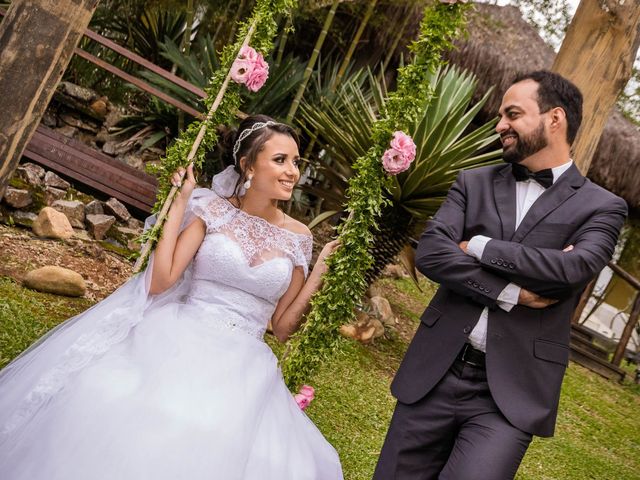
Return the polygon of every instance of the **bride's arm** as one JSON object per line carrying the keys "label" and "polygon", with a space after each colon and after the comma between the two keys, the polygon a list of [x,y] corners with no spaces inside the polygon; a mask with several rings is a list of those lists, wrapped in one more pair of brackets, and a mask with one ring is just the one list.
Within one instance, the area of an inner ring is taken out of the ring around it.
{"label": "bride's arm", "polygon": [[299,328],[303,317],[309,307],[310,300],[314,293],[319,290],[322,284],[322,276],[326,270],[325,259],[336,249],[339,244],[339,240],[337,240],[327,243],[319,255],[315,265],[305,282],[304,273],[301,267],[296,267],[292,275],[292,279],[287,290],[280,300],[272,317],[272,329],[274,334],[279,341],[284,342]]}
{"label": "bride's arm", "polygon": [[[185,180],[169,211],[168,218],[164,225],[162,235],[155,250],[150,289],[150,294],[159,294],[171,287],[180,277],[194,256],[203,240],[206,232],[206,226],[199,217],[180,233],[180,228],[188,200],[195,186],[195,182],[192,165],[187,168]],[[174,174],[173,183],[179,185],[181,176],[186,172],[182,169]]]}

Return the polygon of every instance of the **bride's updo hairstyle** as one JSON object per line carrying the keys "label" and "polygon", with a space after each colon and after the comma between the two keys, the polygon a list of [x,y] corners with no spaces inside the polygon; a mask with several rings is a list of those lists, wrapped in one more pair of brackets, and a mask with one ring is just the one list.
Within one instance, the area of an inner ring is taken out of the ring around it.
{"label": "bride's updo hairstyle", "polygon": [[[258,155],[263,149],[266,142],[276,133],[287,135],[293,139],[300,148],[299,138],[295,130],[288,125],[281,123],[266,115],[252,115],[245,118],[240,124],[237,130],[233,129],[226,132],[222,142],[222,157],[226,165],[233,165],[236,172],[240,175],[233,194],[238,197],[240,186],[247,180],[246,173],[255,163]],[[245,164],[241,166],[240,160],[245,156]]]}

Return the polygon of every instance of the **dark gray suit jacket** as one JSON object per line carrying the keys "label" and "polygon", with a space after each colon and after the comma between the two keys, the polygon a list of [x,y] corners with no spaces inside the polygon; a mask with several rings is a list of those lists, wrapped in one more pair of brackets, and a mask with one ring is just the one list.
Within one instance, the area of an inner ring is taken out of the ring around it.
{"label": "dark gray suit jacket", "polygon": [[[584,178],[574,164],[534,202],[516,231],[516,183],[511,173],[511,165],[502,164],[461,172],[440,209],[428,223],[417,248],[416,263],[418,270],[441,285],[422,317],[420,325],[392,384],[392,393],[400,402],[411,404],[425,396],[446,373],[477,322],[484,306],[489,306],[486,364],[489,385],[494,400],[505,417],[519,429],[540,436],[553,436],[562,381],[569,357],[570,319],[584,287],[610,260],[627,212],[626,203],[618,197]],[[560,299],[558,303],[543,310],[516,305],[509,313],[497,307],[497,297],[510,281],[548,298]],[[475,235],[484,235],[493,238],[486,246],[480,262],[459,249],[459,243]],[[561,252],[569,244],[575,246],[572,252]]]}

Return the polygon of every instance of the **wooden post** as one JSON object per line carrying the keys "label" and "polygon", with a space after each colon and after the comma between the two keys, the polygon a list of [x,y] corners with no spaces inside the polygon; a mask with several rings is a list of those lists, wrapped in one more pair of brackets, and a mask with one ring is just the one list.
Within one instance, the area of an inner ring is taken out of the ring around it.
{"label": "wooden post", "polygon": [[586,287],[581,296],[579,302],[574,311],[572,319],[572,324],[578,324],[582,313],[588,301],[592,294],[596,284],[598,276],[596,276]]}
{"label": "wooden post", "polygon": [[631,313],[623,331],[619,342],[614,353],[611,363],[617,366],[620,366],[625,352],[626,347],[637,324],[640,316],[640,292],[636,294]]}
{"label": "wooden post", "polygon": [[18,164],[23,151],[37,127],[84,31],[87,27],[99,0],[13,0],[5,18],[0,25],[0,97],[2,101],[2,114],[0,118],[0,198],[4,193],[7,183]]}
{"label": "wooden post", "polygon": [[640,41],[640,3],[636,0],[627,1],[611,0],[581,0],[552,68],[553,70],[569,79],[579,87],[584,96],[583,122],[573,147],[573,153],[576,164],[582,173],[586,174],[599,141],[600,137],[613,105],[632,74],[632,69]]}

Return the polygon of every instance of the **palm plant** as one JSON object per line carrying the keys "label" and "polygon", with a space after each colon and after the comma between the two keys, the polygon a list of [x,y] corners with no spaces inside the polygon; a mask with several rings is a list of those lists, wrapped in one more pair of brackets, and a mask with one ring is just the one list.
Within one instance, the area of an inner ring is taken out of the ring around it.
{"label": "palm plant", "polygon": [[[417,148],[416,158],[409,170],[393,177],[387,204],[380,219],[371,250],[376,263],[368,275],[368,280],[373,280],[405,247],[417,227],[434,214],[446,196],[447,191],[460,170],[482,166],[497,161],[502,150],[487,149],[499,136],[494,133],[495,119],[476,128],[471,123],[488,97],[488,93],[472,106],[471,102],[477,83],[474,76],[451,67],[434,71],[429,80],[435,96],[425,105],[421,116],[407,133],[412,136]],[[303,104],[301,111],[304,127],[308,131],[317,132],[319,144],[324,153],[317,162],[314,175],[318,183],[325,183],[324,189],[312,184],[303,188],[321,198],[326,211],[312,222],[312,226],[340,212],[346,201],[345,194],[349,178],[353,175],[351,165],[353,161],[367,152],[371,145],[371,127],[378,114],[385,109],[386,87],[381,78],[375,76],[369,71],[367,84],[347,79],[339,88],[337,94],[318,105]]]}

